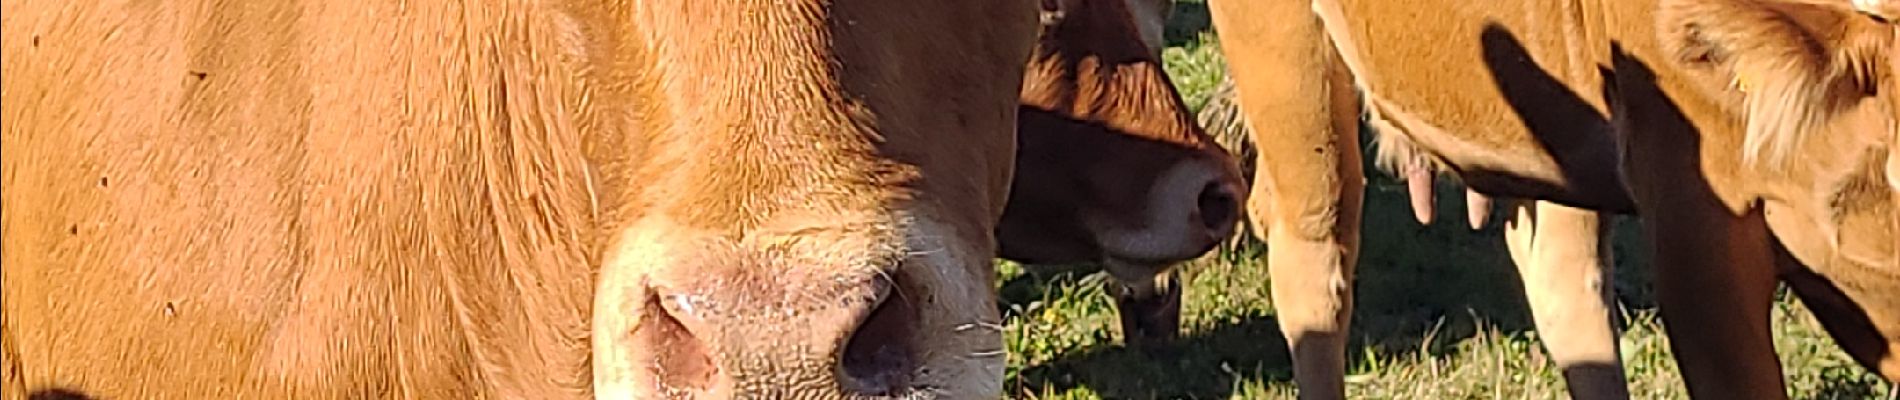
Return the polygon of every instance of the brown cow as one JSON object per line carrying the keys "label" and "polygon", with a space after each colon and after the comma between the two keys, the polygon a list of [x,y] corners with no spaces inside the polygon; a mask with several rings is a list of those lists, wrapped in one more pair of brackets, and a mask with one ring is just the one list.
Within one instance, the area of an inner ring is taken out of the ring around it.
{"label": "brown cow", "polygon": [[[1063,249],[1088,248],[1104,257],[1117,257],[1126,254],[1147,254],[1155,258],[1148,260],[1158,267],[1206,252],[1207,242],[1219,240],[1224,234],[1220,226],[1231,226],[1237,211],[1238,200],[1228,199],[1223,207],[1219,202],[1220,196],[1237,196],[1239,179],[1228,169],[1218,168],[1232,163],[1223,152],[1209,151],[1195,135],[1159,136],[1170,131],[1111,128],[1107,126],[1140,118],[1148,112],[1165,113],[1180,108],[1178,102],[1144,102],[1107,103],[1098,108],[1103,115],[1077,115],[1031,109],[1022,112],[1036,113],[1038,117],[1021,119],[1019,129],[1025,133],[1018,138],[1023,148],[1016,176],[1020,181],[1012,190],[1008,210],[1029,210],[1006,212],[1007,216],[998,227],[998,232],[1014,232],[1001,242],[1003,248],[1037,249],[1041,246]],[[711,358],[724,356],[703,347],[693,347],[704,342],[658,349],[643,349],[643,343],[634,343],[634,352],[646,352],[665,367],[685,367],[687,374],[661,375],[655,382],[668,385],[717,383],[713,394],[749,394],[745,393],[720,393],[736,383],[715,381],[734,377],[720,375],[727,373],[722,364],[696,370],[692,359],[682,360],[664,358],[681,355]],[[843,363],[847,368],[855,366],[871,369],[847,370],[847,374],[861,378],[866,374],[888,374],[871,378],[907,378],[903,359],[893,359],[883,352],[909,349],[888,347],[848,347]],[[687,333],[739,329],[721,325],[716,321],[699,321],[699,327],[688,327],[689,320],[679,320],[676,315],[665,315],[668,319],[658,319],[660,330],[656,333],[642,333],[635,329],[636,340],[677,340],[686,334],[673,329],[686,328]],[[910,319],[942,310],[922,309],[900,310],[910,314],[899,314],[886,307],[872,317],[879,325],[866,324],[863,329],[884,333],[904,333],[918,322]],[[1106,81],[1105,72],[1069,75],[1038,75],[1026,80],[1027,84],[1038,87],[1072,87],[1083,86],[1063,81]],[[628,33],[611,30],[597,31],[581,30],[563,32],[585,40],[574,42],[583,45],[563,48],[569,56],[601,57],[591,52],[599,44],[590,35]],[[1122,95],[1130,99],[1148,95],[1158,99],[1174,99],[1171,87],[1164,84],[1112,88],[1116,91],[1148,91]],[[1049,49],[1068,49],[1037,51],[1042,53],[1080,51],[1096,53],[1095,47],[1067,45],[1067,40],[1092,39],[1087,36],[1067,36],[1062,40],[1044,40],[1039,44]],[[667,313],[695,312],[695,298],[681,303],[676,297],[673,304],[661,304],[657,307],[674,306]],[[1072,218],[1076,215],[1089,215],[1092,219],[1086,220],[1051,217],[1034,212],[1037,208],[1067,212],[1083,211],[1076,214],[1060,214]],[[481,393],[492,389],[472,385],[456,387],[427,387],[448,392]],[[19,367],[20,363],[12,361],[14,348],[12,329],[0,326],[7,334],[7,368]],[[25,389],[14,390],[22,375],[9,369],[6,375],[8,395],[21,394]],[[1000,362],[1000,356],[989,352],[972,353],[975,363]],[[1162,206],[1176,200],[1192,205],[1204,205],[1213,200],[1214,206],[1184,209]],[[1089,162],[1090,158],[1077,155],[1124,160],[1142,160],[1137,162],[1105,164]],[[924,280],[905,281],[900,278],[897,282],[927,284],[937,288],[955,286],[947,282]],[[598,75],[582,82],[609,82],[627,77],[623,75]],[[1071,185],[1026,185],[1020,182],[1084,182],[1082,189]],[[521,393],[542,388],[502,387],[491,390],[500,393]],[[954,331],[966,331],[993,326],[987,323],[972,323],[955,327]],[[1126,16],[1089,13],[1088,18],[1108,18],[1117,23],[1125,22]],[[936,337],[922,337],[913,346],[930,349],[941,344],[923,340],[936,340]],[[312,384],[331,383],[342,387],[333,390],[347,391],[361,383],[319,381]],[[1141,176],[1157,170],[1186,170],[1190,172],[1166,174],[1162,176]],[[1087,154],[1070,146],[1058,146],[1064,140],[1080,141]],[[505,336],[489,339],[505,345],[521,339]],[[1149,240],[1116,240],[1116,235],[1136,235]],[[83,384],[84,389],[110,393],[112,389]],[[982,395],[984,388],[969,392],[950,392],[955,395]],[[530,372],[545,373],[539,366],[531,365],[520,369]],[[1204,181],[1189,185],[1168,183],[1184,179]],[[884,344],[880,341],[854,341],[851,345]],[[760,325],[769,327],[775,323],[788,323],[767,318]],[[983,379],[980,373],[950,379]],[[207,391],[238,390],[228,387],[199,388]],[[471,357],[467,355],[447,354],[438,356],[454,359]],[[604,382],[602,392],[613,390],[615,382]],[[603,60],[607,64],[623,61],[585,59],[583,65]],[[168,302],[167,313],[177,313],[177,305]],[[556,24],[575,23],[556,15]],[[1194,222],[1185,225],[1162,217]],[[734,295],[715,291],[710,296],[730,296]],[[411,347],[398,344],[391,350],[403,350]],[[1082,117],[1107,124],[1081,122]],[[1178,169],[1175,164],[1201,164]],[[117,385],[137,387],[136,383],[121,382]],[[615,139],[610,136],[583,138],[586,139]],[[19,284],[19,279],[8,280],[9,285]],[[9,308],[9,314],[19,313],[19,309]],[[18,187],[10,179],[7,188]],[[877,384],[861,381],[840,383]],[[1224,224],[1219,221],[1223,214],[1228,219]],[[595,29],[612,25],[591,25]],[[1150,216],[1150,211],[1166,215]],[[975,384],[995,384],[977,380]],[[654,350],[671,353],[657,355]],[[1211,221],[1202,218],[1212,213]],[[72,377],[59,377],[54,380],[66,380]],[[605,343],[601,346],[614,346],[616,343]],[[774,379],[771,375],[756,379]],[[1166,195],[1171,190],[1180,195]],[[893,361],[899,364],[876,364]],[[945,385],[939,389],[956,389]],[[743,277],[743,271],[732,273]],[[1175,308],[1157,311],[1179,311]],[[1148,69],[1145,73],[1159,73]],[[239,65],[252,68],[257,65]],[[835,322],[853,322],[847,319]],[[366,372],[369,378],[378,378]],[[1165,331],[1173,332],[1170,325]],[[953,367],[947,372],[957,372]]]}
{"label": "brown cow", "polygon": [[[1900,35],[1894,24],[1853,12],[1841,1],[1662,0],[1649,31],[1634,31],[1656,37],[1654,46],[1629,46],[1633,56],[1618,59],[1618,126],[1626,131],[1626,167],[1657,251],[1659,300],[1690,390],[1720,398],[1732,391],[1774,399],[1781,393],[1781,373],[1768,332],[1767,315],[1777,277],[1789,286],[1851,357],[1888,380],[1900,380],[1900,186],[1893,185],[1900,144]],[[1860,1],[1862,12],[1891,19],[1891,5]]]}
{"label": "brown cow", "polygon": [[[1852,355],[1891,380],[1896,377],[1891,350],[1897,319],[1893,186],[1880,186],[1895,137],[1891,69],[1867,60],[1893,60],[1892,27],[1846,13],[1845,7],[1714,0],[1653,1],[1496,4],[1453,2],[1399,3],[1344,0],[1214,3],[1215,18],[1227,49],[1249,115],[1308,115],[1314,120],[1340,116],[1339,91],[1358,86],[1386,144],[1451,169],[1483,193],[1553,201],[1536,205],[1627,212],[1640,203],[1656,256],[1659,303],[1692,395],[1713,398],[1781,398],[1784,392],[1768,332],[1768,312],[1776,275],[1790,283]],[[1261,170],[1284,169],[1277,187],[1316,186],[1327,166],[1263,158]],[[1316,122],[1273,134],[1259,133],[1264,147],[1340,136]],[[1338,204],[1340,198],[1323,190],[1291,190],[1254,203]],[[1253,209],[1271,221],[1309,220],[1333,213]],[[1300,383],[1323,385],[1302,395],[1337,397],[1337,383],[1302,377]],[[1568,373],[1575,396],[1617,396],[1622,388],[1595,392]],[[1804,74],[1766,74],[1744,67],[1738,76],[1721,72],[1735,65],[1771,66]],[[1747,106],[1766,94],[1809,94],[1770,106]],[[1783,165],[1769,169],[1742,160],[1756,153]],[[1726,88],[1732,82],[1754,88],[1752,98]],[[1344,75],[1327,86],[1313,87],[1314,77]],[[1779,130],[1798,139],[1748,132]],[[1591,259],[1583,246],[1570,245],[1583,260]],[[1287,109],[1269,110],[1277,98]],[[1296,21],[1282,25],[1247,21]]]}
{"label": "brown cow", "polygon": [[[1610,249],[1603,236],[1604,222],[1592,212],[1542,203],[1507,199],[1505,204],[1512,217],[1503,225],[1505,243],[1519,271],[1524,291],[1544,343],[1573,386],[1583,385],[1575,391],[1603,390],[1612,393],[1624,392],[1614,329],[1609,318],[1614,300],[1612,286],[1607,284],[1611,270]],[[1223,145],[1235,149],[1243,159],[1259,157],[1251,137],[1254,131],[1242,119],[1230,76],[1223,80],[1197,118]],[[1434,213],[1431,195],[1433,177],[1428,169],[1401,168],[1410,176],[1405,182],[1412,188],[1414,215],[1422,224],[1431,224]],[[1474,230],[1483,228],[1492,210],[1491,198],[1467,189],[1468,221]],[[1342,354],[1309,351],[1295,365],[1335,365],[1343,368]],[[1250,173],[1268,180],[1268,174],[1290,175],[1286,165],[1263,171],[1243,164],[1243,174]],[[1341,376],[1320,377],[1318,373],[1296,374],[1309,381],[1340,382]],[[1344,224],[1339,228],[1348,237],[1359,238],[1359,228]],[[1313,288],[1287,276],[1281,276],[1294,288]],[[1300,215],[1268,214],[1272,218],[1296,218]],[[1352,260],[1341,260],[1347,272],[1353,268]],[[1287,136],[1269,136],[1260,140],[1278,140]],[[1342,317],[1350,310],[1336,309]],[[1345,295],[1327,291],[1324,296]],[[1307,342],[1319,340],[1307,335]],[[1257,220],[1264,227],[1271,223]],[[1288,135],[1282,130],[1275,135]]]}
{"label": "brown cow", "polygon": [[532,1],[23,2],[4,1],[4,158],[4,323],[10,387],[113,398],[414,398],[759,397],[766,398],[995,397],[1004,363],[991,282],[992,234],[1011,179],[1016,102],[1035,27],[1033,5],[1015,1],[879,2]]}
{"label": "brown cow", "polygon": [[1202,255],[1232,235],[1238,221],[1246,187],[1233,156],[1216,144],[1196,123],[1161,67],[1158,34],[1143,39],[1164,13],[1141,1],[1109,0],[1046,0],[1040,42],[1024,79],[1018,170],[1010,201],[997,235],[1002,257],[1030,263],[1101,263],[1112,278],[1126,343],[1139,348],[1168,341],[1178,333],[1181,291],[1170,265]]}
{"label": "brown cow", "polygon": [[[1365,107],[1379,133],[1379,165],[1406,171],[1421,222],[1429,222],[1429,167],[1451,168],[1485,191],[1510,197],[1543,197],[1619,210],[1631,208],[1612,165],[1615,153],[1606,133],[1587,131],[1605,125],[1596,106],[1578,103],[1543,110],[1556,120],[1514,120],[1501,93],[1484,85],[1483,71],[1434,66],[1435,61],[1459,66],[1481,46],[1426,35],[1404,36],[1396,31],[1403,26],[1449,30],[1470,28],[1444,14],[1497,8],[1471,4],[1453,12],[1437,6],[1405,7],[1408,25],[1391,25],[1395,32],[1373,31],[1381,45],[1373,49],[1419,60],[1394,59],[1405,64],[1376,75],[1356,74],[1327,33],[1328,27],[1303,0],[1210,3],[1246,119],[1275,122],[1251,135],[1259,148],[1249,212],[1255,231],[1267,240],[1277,315],[1294,353],[1296,378],[1304,398],[1343,398],[1345,332],[1352,309],[1351,294],[1363,185],[1357,136],[1362,101],[1353,94],[1355,86],[1366,91]],[[1578,397],[1627,398],[1611,314],[1609,255],[1602,236],[1604,221],[1597,213],[1557,203],[1510,200],[1506,236],[1540,332]],[[1562,136],[1537,138],[1564,145],[1545,148],[1530,132],[1551,127],[1584,128]],[[1487,197],[1471,193],[1472,225],[1481,225],[1489,207]],[[1400,40],[1422,40],[1418,44],[1400,45]]]}

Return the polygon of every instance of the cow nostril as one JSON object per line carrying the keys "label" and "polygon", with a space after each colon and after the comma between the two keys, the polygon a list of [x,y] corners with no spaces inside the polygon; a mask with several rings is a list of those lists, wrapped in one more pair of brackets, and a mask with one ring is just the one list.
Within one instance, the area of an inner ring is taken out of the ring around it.
{"label": "cow nostril", "polygon": [[1206,185],[1200,193],[1197,199],[1199,214],[1205,227],[1216,232],[1223,232],[1236,222],[1238,211],[1236,196],[1228,186],[1216,181]]}
{"label": "cow nostril", "polygon": [[909,380],[916,366],[914,341],[917,310],[912,301],[904,295],[906,288],[900,284],[890,291],[851,334],[840,359],[844,385],[848,390],[867,395],[898,395],[895,391],[909,386]]}
{"label": "cow nostril", "polygon": [[694,335],[664,303],[662,296],[656,294],[648,297],[640,326],[635,333],[638,340],[645,344],[646,348],[657,350],[646,356],[651,358],[651,372],[662,386],[669,391],[704,391],[709,389],[718,370],[702,341]]}

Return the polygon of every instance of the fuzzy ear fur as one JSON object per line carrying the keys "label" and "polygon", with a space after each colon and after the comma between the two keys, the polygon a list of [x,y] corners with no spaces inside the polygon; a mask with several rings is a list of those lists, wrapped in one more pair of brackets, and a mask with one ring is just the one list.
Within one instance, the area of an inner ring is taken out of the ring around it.
{"label": "fuzzy ear fur", "polygon": [[1881,19],[1888,23],[1893,23],[1900,22],[1900,0],[1853,0],[1852,2],[1856,11]]}
{"label": "fuzzy ear fur", "polygon": [[1731,80],[1731,89],[1717,96],[1742,96],[1740,114],[1746,123],[1743,160],[1745,164],[1781,167],[1805,134],[1817,133],[1831,118],[1876,92],[1880,79],[1890,79],[1885,52],[1892,51],[1892,28],[1844,7],[1755,0],[1664,0],[1657,12],[1659,43],[1682,63],[1693,68],[1713,69]]}

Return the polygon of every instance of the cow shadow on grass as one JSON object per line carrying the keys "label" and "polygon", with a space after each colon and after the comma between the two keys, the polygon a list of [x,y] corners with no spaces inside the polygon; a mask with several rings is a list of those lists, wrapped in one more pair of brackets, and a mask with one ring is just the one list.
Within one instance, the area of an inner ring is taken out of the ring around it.
{"label": "cow shadow on grass", "polygon": [[1885,399],[1893,399],[1893,393],[1875,389],[1882,384],[1879,378],[1865,372],[1857,366],[1842,365],[1819,372],[1828,376],[1814,394],[1804,398],[1811,400]]}
{"label": "cow shadow on grass", "polygon": [[1046,391],[1060,393],[1083,386],[1105,398],[1226,398],[1243,381],[1283,381],[1292,379],[1290,358],[1276,322],[1271,317],[1249,317],[1183,339],[1170,355],[1158,357],[1112,345],[1088,348],[1018,372],[1006,391],[1013,395]]}

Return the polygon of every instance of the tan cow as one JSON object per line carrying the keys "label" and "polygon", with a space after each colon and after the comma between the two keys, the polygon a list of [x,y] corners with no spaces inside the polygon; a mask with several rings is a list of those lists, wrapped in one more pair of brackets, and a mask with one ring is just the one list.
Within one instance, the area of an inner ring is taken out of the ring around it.
{"label": "tan cow", "polygon": [[[1344,353],[1364,181],[1359,167],[1358,118],[1363,107],[1379,134],[1377,164],[1407,176],[1420,222],[1430,222],[1430,168],[1450,169],[1479,190],[1511,198],[1549,198],[1558,202],[1507,200],[1506,237],[1541,335],[1578,398],[1627,398],[1611,312],[1609,255],[1601,215],[1564,204],[1628,211],[1631,207],[1614,168],[1615,154],[1598,101],[1550,96],[1553,86],[1518,87],[1516,92],[1496,89],[1483,69],[1436,67],[1477,63],[1483,44],[1400,30],[1474,31],[1481,18],[1461,19],[1459,13],[1510,12],[1482,4],[1405,7],[1407,24],[1363,27],[1379,45],[1367,48],[1385,59],[1345,58],[1337,48],[1360,49],[1347,39],[1336,43],[1308,1],[1276,0],[1247,2],[1218,1],[1210,4],[1246,120],[1275,122],[1252,132],[1259,150],[1249,211],[1255,232],[1267,239],[1277,316],[1294,353],[1296,378],[1304,398],[1343,398]],[[1543,119],[1517,119],[1507,95],[1526,98]],[[1481,225],[1489,209],[1487,196],[1471,193],[1472,226]],[[1502,18],[1513,26],[1537,26],[1534,22]],[[1354,95],[1354,89],[1364,90],[1365,101]],[[1534,136],[1533,131],[1560,131]]]}
{"label": "tan cow", "polygon": [[1173,264],[1205,254],[1234,233],[1247,189],[1233,156],[1215,143],[1196,123],[1161,67],[1159,34],[1144,38],[1165,14],[1146,2],[1118,0],[1045,0],[1040,41],[1024,77],[1018,169],[1010,201],[997,235],[1002,257],[1030,263],[1101,263],[1110,275],[1127,345],[1145,348],[1167,342],[1178,335],[1181,289],[1174,281]]}
{"label": "tan cow", "polygon": [[[1598,394],[1579,397],[1622,397],[1624,382],[1620,371],[1615,327],[1609,313],[1614,309],[1613,287],[1609,284],[1612,264],[1605,222],[1589,211],[1508,198],[1503,204],[1512,217],[1503,225],[1505,244],[1516,266],[1542,342],[1570,381],[1573,391]],[[1251,130],[1240,116],[1240,107],[1234,99],[1232,79],[1225,79],[1197,118],[1223,145],[1236,150],[1242,158],[1257,158]],[[1433,223],[1432,177],[1430,170],[1401,168],[1413,198],[1414,216],[1423,224]],[[1467,190],[1468,222],[1474,230],[1483,228],[1493,208],[1490,197]],[[1343,365],[1343,359],[1327,360],[1342,355],[1312,351],[1296,361],[1296,365]],[[1342,375],[1298,374],[1307,381],[1340,382]],[[1243,164],[1243,174],[1251,173],[1263,179],[1272,172],[1288,175],[1283,165],[1275,171],[1263,171]],[[1337,228],[1353,239],[1361,236],[1357,226],[1342,226]],[[1283,283],[1296,288],[1311,288],[1296,281]],[[1354,266],[1351,260],[1340,261],[1349,272]],[[1271,218],[1297,218],[1273,214]],[[1284,135],[1289,133],[1270,131],[1266,133]]]}
{"label": "tan cow", "polygon": [[1013,124],[1023,69],[1035,30],[1033,5],[1016,1],[881,2],[519,1],[26,2],[4,1],[4,92],[4,323],[10,388],[111,398],[584,398],[713,397],[778,398],[995,397],[1004,365],[991,270],[993,228],[1004,207],[1014,157]]}
{"label": "tan cow", "polygon": [[[1570,1],[1500,4],[1461,2],[1398,3],[1350,0],[1215,2],[1213,9],[1249,118],[1307,116],[1309,123],[1255,136],[1263,143],[1261,170],[1280,180],[1263,188],[1257,178],[1252,210],[1257,222],[1324,220],[1343,204],[1331,165],[1270,158],[1267,150],[1338,138],[1352,131],[1324,122],[1357,103],[1339,94],[1355,87],[1363,91],[1366,104],[1395,162],[1417,155],[1454,172],[1482,193],[1538,200],[1534,232],[1553,222],[1544,211],[1561,211],[1578,224],[1595,218],[1577,207],[1624,213],[1640,203],[1656,257],[1659,303],[1690,390],[1698,398],[1781,398],[1784,394],[1768,331],[1768,309],[1777,275],[1791,284],[1856,359],[1894,380],[1892,346],[1897,319],[1893,186],[1880,186],[1895,137],[1892,86],[1893,28],[1847,12],[1844,6],[1770,4],[1746,0],[1669,0],[1618,2]],[[1338,385],[1320,369],[1337,356],[1329,353],[1301,357],[1303,396],[1338,397]],[[1571,250],[1547,252],[1548,260],[1576,266],[1599,260],[1581,244],[1595,239],[1583,235],[1546,242]],[[1596,387],[1565,368],[1574,396],[1621,396],[1622,387]],[[1335,294],[1309,289],[1303,308],[1343,316]],[[1301,329],[1337,333],[1344,323],[1289,326],[1296,347]],[[1742,162],[1754,153],[1783,164],[1771,167]],[[1329,206],[1288,210],[1276,207],[1286,203]],[[1540,331],[1549,332],[1542,310],[1537,310]],[[1325,276],[1309,271],[1307,282],[1324,282]],[[1734,82],[1753,91],[1727,89]]]}

